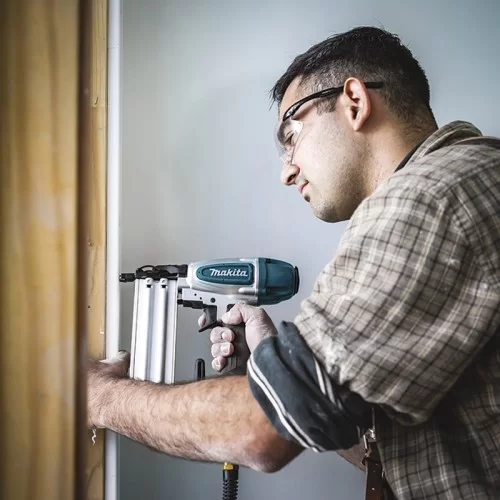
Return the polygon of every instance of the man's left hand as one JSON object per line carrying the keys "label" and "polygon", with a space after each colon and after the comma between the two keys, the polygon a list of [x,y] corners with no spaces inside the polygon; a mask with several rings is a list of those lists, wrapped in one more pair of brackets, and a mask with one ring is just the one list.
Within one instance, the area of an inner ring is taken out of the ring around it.
{"label": "man's left hand", "polygon": [[103,428],[103,412],[105,408],[105,404],[106,396],[112,388],[113,381],[117,379],[126,377],[129,369],[130,359],[130,354],[125,351],[120,351],[114,358],[106,359],[100,361],[89,359],[87,367],[88,367],[88,428]]}

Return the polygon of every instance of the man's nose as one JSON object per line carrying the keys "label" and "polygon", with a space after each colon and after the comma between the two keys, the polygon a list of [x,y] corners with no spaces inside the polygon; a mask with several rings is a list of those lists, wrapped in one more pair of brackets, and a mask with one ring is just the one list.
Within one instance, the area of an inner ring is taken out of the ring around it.
{"label": "man's nose", "polygon": [[296,179],[300,172],[300,168],[295,165],[287,162],[283,165],[281,173],[281,182],[286,185],[289,186],[294,184]]}

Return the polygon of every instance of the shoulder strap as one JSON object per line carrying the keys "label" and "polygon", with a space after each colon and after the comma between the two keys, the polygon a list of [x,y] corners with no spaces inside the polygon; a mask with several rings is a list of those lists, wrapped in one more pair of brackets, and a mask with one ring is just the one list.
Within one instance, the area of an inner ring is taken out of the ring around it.
{"label": "shoulder strap", "polygon": [[500,150],[500,139],[495,137],[489,136],[481,136],[479,137],[473,137],[461,140],[454,143],[455,145],[460,144],[469,145],[483,145],[495,148]]}

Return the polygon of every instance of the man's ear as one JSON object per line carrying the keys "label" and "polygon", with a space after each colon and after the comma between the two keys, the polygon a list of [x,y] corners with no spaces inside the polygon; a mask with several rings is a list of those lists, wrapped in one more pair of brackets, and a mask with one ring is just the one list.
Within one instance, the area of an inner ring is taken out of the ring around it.
{"label": "man's ear", "polygon": [[354,131],[359,131],[363,126],[371,114],[371,101],[370,96],[366,87],[362,81],[356,78],[348,78],[344,84],[344,91],[342,95],[343,109],[347,121],[351,126]]}

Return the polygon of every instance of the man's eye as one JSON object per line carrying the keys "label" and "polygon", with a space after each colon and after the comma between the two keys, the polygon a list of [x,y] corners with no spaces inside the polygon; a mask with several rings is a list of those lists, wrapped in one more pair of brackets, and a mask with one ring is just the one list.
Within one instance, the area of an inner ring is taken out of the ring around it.
{"label": "man's eye", "polygon": [[285,146],[293,146],[293,139],[295,135],[295,134],[292,133],[288,135],[285,140],[284,143]]}

